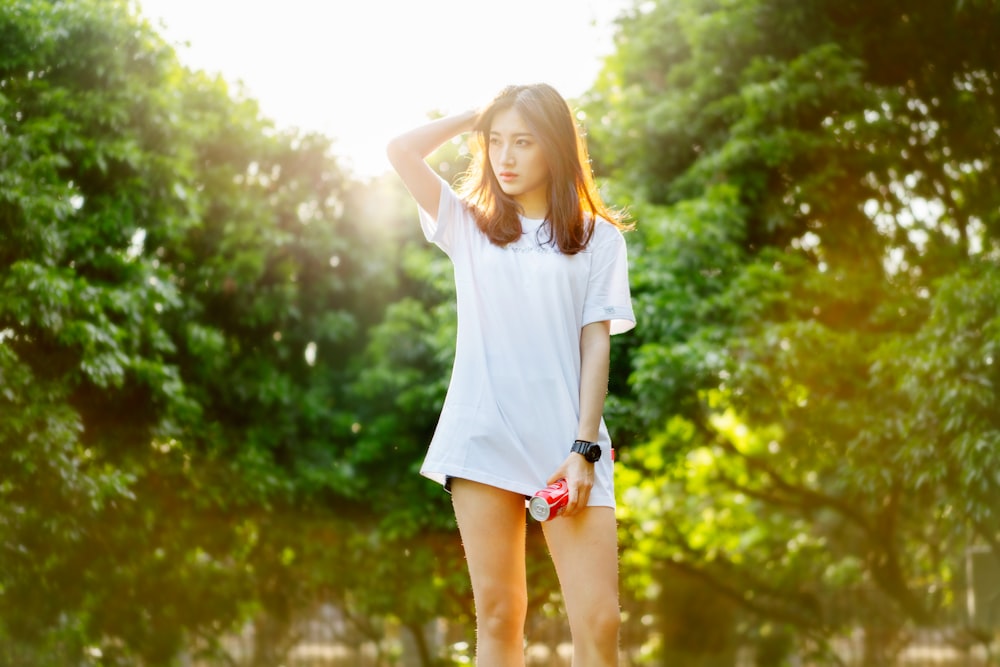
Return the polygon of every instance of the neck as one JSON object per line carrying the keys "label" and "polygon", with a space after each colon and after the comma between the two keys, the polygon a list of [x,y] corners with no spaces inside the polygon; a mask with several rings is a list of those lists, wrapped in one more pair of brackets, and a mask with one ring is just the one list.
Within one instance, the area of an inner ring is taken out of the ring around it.
{"label": "neck", "polygon": [[526,194],[516,198],[517,203],[520,205],[523,215],[528,218],[535,219],[544,219],[548,212],[548,200],[544,192],[534,196]]}

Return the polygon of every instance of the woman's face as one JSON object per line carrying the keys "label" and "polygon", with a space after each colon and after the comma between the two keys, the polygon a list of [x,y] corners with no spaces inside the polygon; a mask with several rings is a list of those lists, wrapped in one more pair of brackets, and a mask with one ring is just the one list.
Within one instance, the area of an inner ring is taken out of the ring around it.
{"label": "woman's face", "polygon": [[523,120],[520,114],[512,107],[496,113],[493,118],[489,135],[489,158],[492,170],[503,191],[520,204],[525,215],[532,218],[544,218],[548,211],[549,168],[540,145]]}

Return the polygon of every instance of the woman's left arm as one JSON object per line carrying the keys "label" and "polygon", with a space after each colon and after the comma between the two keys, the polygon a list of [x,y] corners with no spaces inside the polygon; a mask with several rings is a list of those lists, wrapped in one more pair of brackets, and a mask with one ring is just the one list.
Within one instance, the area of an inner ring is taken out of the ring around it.
{"label": "woman's left arm", "polygon": [[[580,415],[577,434],[577,439],[598,442],[600,425],[609,379],[610,349],[610,321],[598,321],[586,325],[582,328],[580,338],[581,370],[580,395]],[[550,479],[550,483],[562,478],[566,478],[570,491],[569,501],[563,512],[564,516],[570,516],[586,507],[594,480],[594,464],[585,460],[583,456],[572,452]],[[604,455],[610,456],[610,452],[603,452]]]}
{"label": "woman's left arm", "polygon": [[580,400],[580,418],[577,435],[578,439],[594,442],[598,441],[600,422],[602,417],[609,379],[610,349],[610,322],[605,320],[588,324],[582,328],[580,339],[581,369]]}

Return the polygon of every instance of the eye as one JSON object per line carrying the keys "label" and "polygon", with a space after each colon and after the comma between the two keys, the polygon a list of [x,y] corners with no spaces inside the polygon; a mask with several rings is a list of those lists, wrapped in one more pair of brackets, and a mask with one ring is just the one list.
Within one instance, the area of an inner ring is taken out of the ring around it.
{"label": "eye", "polygon": [[524,147],[529,146],[531,145],[531,141],[527,139],[517,139],[516,145]]}
{"label": "eye", "polygon": [[499,138],[497,137],[490,137],[489,142],[490,146],[497,146],[501,143]]}

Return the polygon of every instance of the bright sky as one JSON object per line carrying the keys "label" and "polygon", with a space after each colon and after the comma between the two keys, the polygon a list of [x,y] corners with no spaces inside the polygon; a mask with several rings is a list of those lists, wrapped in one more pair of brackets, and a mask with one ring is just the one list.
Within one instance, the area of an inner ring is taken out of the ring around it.
{"label": "bright sky", "polygon": [[263,113],[278,125],[322,132],[335,139],[335,151],[358,176],[371,176],[388,169],[383,147],[391,136],[427,120],[430,111],[457,111],[482,105],[506,84],[544,81],[553,85],[567,98],[577,97],[592,85],[605,55],[612,51],[613,19],[631,2],[627,0],[241,0],[138,0],[141,12],[178,51],[181,61],[192,68],[221,73],[228,81],[242,81],[249,95],[259,101]]}

